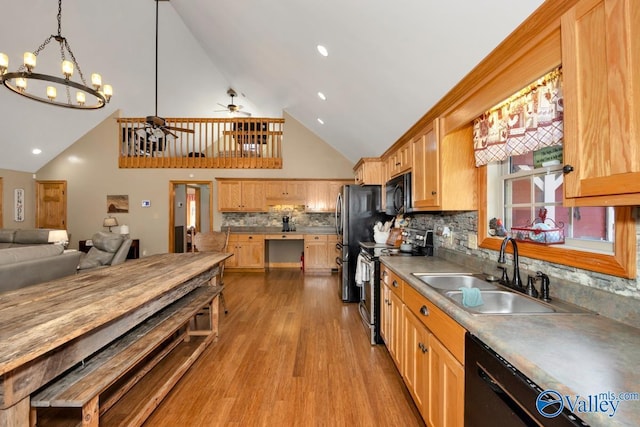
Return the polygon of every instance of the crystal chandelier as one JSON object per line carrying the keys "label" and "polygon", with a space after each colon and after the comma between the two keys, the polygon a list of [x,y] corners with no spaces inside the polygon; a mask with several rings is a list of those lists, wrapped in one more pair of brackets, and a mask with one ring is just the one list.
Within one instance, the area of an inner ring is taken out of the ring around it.
{"label": "crystal chandelier", "polygon": [[[110,101],[113,91],[111,85],[103,84],[100,74],[95,73],[91,75],[91,86],[87,85],[85,78],[66,38],[62,36],[61,31],[62,0],[58,0],[58,13],[57,17],[58,27],[57,35],[51,35],[33,52],[25,52],[22,65],[14,72],[8,72],[9,59],[6,54],[0,52],[0,81],[9,89],[15,93],[37,101],[62,107],[81,109],[98,109],[103,107]],[[45,49],[52,39],[60,43],[61,67],[61,77],[47,74],[35,73],[36,59],[41,52]],[[40,94],[35,91],[29,92],[26,87],[30,84],[36,87]],[[76,69],[81,82],[71,80]],[[76,90],[74,100],[71,94],[72,90]],[[59,96],[59,92],[63,92],[63,96]]]}

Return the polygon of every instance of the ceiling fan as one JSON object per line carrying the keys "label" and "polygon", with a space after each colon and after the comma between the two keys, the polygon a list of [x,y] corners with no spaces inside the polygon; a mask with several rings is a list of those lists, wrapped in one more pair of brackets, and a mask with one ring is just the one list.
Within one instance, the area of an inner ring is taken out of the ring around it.
{"label": "ceiling fan", "polygon": [[238,105],[234,104],[234,99],[237,95],[236,91],[230,87],[227,92],[227,93],[231,98],[230,104],[226,105],[218,103],[218,104],[225,109],[221,110],[215,110],[215,112],[228,112],[231,114],[241,114],[250,117],[252,113],[241,111],[243,107],[242,105]]}
{"label": "ceiling fan", "polygon": [[183,128],[172,126],[168,126],[165,119],[158,116],[157,109],[158,111],[158,4],[160,0],[156,0],[156,8],[155,25],[156,29],[155,60],[155,114],[151,116],[146,116],[145,126],[137,132],[139,136],[148,136],[155,139],[159,139],[169,135],[175,138],[178,138],[177,132],[195,133],[193,129]]}

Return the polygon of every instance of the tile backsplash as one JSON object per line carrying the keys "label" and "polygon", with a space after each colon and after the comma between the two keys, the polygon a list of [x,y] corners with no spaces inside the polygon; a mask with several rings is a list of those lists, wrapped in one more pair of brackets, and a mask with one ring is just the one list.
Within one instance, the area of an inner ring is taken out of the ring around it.
{"label": "tile backsplash", "polygon": [[[541,271],[551,277],[551,295],[587,308],[606,316],[640,328],[640,281],[636,279],[627,279],[520,256],[521,275],[526,282],[526,275]],[[453,239],[449,241],[438,235],[433,236],[437,255],[462,263],[467,263],[489,274],[497,274],[497,252],[481,248],[469,249],[467,237],[470,233],[477,234],[477,212],[444,212],[436,214],[426,214],[416,213],[411,215],[412,226],[435,230],[440,226],[447,226],[453,231]],[[633,213],[636,220],[636,234],[640,243],[640,221],[638,217],[640,207],[636,208]],[[511,258],[507,265],[512,268]],[[640,262],[637,270],[640,271]]]}
{"label": "tile backsplash", "polygon": [[230,226],[232,227],[241,226],[278,227],[282,225],[282,216],[290,216],[290,222],[294,223],[299,227],[317,227],[334,226],[335,222],[333,213],[309,213],[305,212],[305,206],[275,206],[271,207],[269,212],[243,213],[222,213],[222,227]]}

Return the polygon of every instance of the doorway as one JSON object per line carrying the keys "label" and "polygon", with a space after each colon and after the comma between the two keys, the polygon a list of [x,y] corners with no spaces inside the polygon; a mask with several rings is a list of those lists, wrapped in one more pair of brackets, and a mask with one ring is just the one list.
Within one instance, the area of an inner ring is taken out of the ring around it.
{"label": "doorway", "polygon": [[210,181],[170,181],[169,222],[169,252],[174,253],[187,252],[190,246],[189,231],[192,228],[199,232],[206,231],[211,231],[213,228],[213,183]]}

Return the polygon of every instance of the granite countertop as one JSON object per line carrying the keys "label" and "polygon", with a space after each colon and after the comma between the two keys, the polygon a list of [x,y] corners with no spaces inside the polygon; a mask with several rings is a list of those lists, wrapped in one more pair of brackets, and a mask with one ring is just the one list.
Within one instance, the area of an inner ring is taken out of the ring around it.
{"label": "granite countertop", "polygon": [[[610,416],[612,410],[607,405],[608,413],[586,412],[575,412],[579,417],[592,426],[640,426],[640,402],[636,399],[640,390],[640,329],[632,327],[596,314],[588,314],[476,315],[470,314],[411,274],[415,272],[447,273],[474,272],[451,262],[434,257],[402,257],[382,256],[380,261],[393,270],[404,280],[448,314],[470,332],[488,345],[543,389],[555,390],[574,399],[579,395],[585,398],[602,393],[636,393],[635,400],[619,401],[614,415]],[[553,284],[550,292],[553,298]]]}
{"label": "granite countertop", "polygon": [[[230,226],[231,233],[267,234],[279,234],[283,233],[290,234],[336,234],[336,230],[335,227],[328,227],[324,226],[320,227],[309,227],[297,226],[295,231],[283,232],[281,227],[251,226]],[[227,227],[223,226],[224,230]]]}

